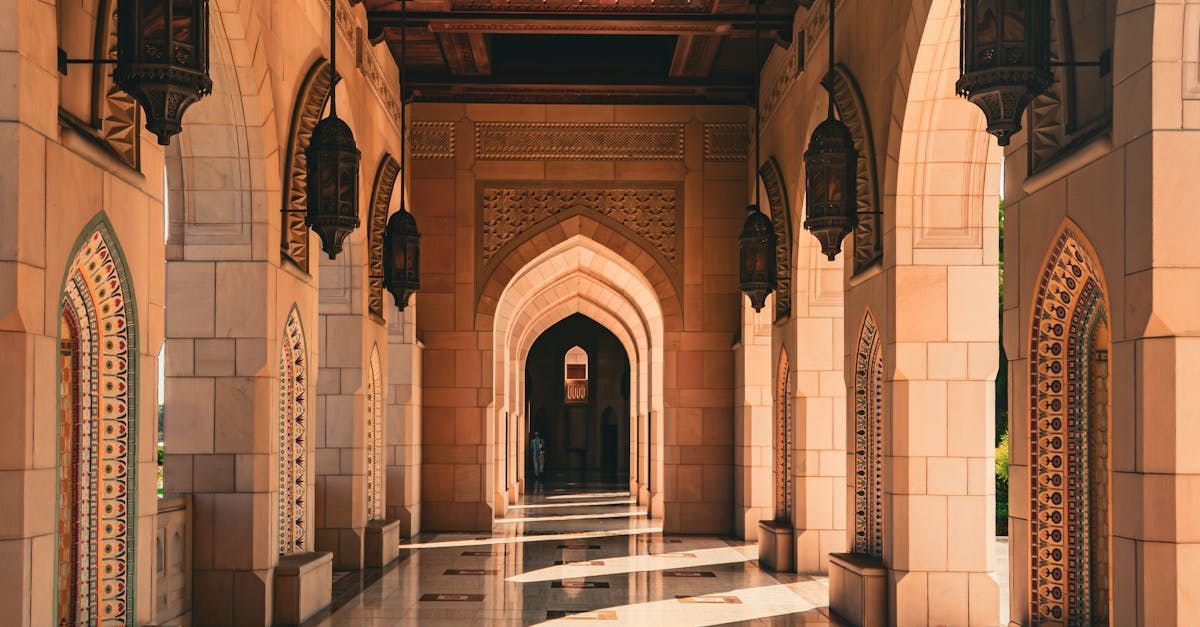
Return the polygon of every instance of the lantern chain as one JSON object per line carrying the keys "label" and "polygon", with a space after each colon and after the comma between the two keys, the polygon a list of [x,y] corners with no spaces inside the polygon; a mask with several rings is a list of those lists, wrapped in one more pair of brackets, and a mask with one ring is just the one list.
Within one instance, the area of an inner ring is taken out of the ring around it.
{"label": "lantern chain", "polygon": [[407,8],[408,0],[401,0],[401,48],[399,74],[401,119],[400,123],[401,139],[401,156],[400,163],[401,167],[400,178],[400,210],[405,212],[405,181],[407,173],[407,153],[406,144],[408,129],[406,123],[407,101],[406,64]]}
{"label": "lantern chain", "polygon": [[[836,15],[836,0],[830,0],[829,17],[828,66],[829,64],[828,72],[832,75],[836,50],[836,45],[835,41],[836,33],[835,23]],[[832,89],[828,92],[828,118],[832,119],[834,116],[834,102]]]}

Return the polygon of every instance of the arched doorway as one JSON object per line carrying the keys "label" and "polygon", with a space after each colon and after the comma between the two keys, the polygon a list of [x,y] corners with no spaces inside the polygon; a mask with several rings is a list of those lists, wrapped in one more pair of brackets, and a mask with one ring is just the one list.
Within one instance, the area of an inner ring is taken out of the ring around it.
{"label": "arched doorway", "polygon": [[[539,434],[545,442],[545,469],[543,475],[547,485],[563,483],[617,485],[627,485],[629,476],[629,359],[624,346],[612,332],[585,315],[576,312],[545,330],[533,343],[525,364],[525,397],[534,418],[530,427],[531,432]],[[527,476],[532,476],[533,460],[529,459],[526,466]]]}

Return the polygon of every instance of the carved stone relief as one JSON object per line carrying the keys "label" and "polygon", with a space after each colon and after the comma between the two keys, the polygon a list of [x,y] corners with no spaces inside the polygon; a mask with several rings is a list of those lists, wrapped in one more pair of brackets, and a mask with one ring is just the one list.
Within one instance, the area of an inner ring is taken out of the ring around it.
{"label": "carved stone relief", "polygon": [[368,312],[380,322],[384,319],[385,304],[383,276],[384,272],[384,237],[394,185],[401,170],[399,162],[389,154],[385,154],[379,166],[373,187],[372,197],[367,225],[368,229]]}
{"label": "carved stone relief", "polygon": [[480,258],[482,266],[486,267],[499,258],[499,253],[523,234],[537,231],[539,225],[557,218],[567,212],[586,212],[610,222],[644,241],[670,263],[678,265],[683,257],[679,214],[683,195],[678,186],[660,185],[637,186],[631,185],[615,188],[584,186],[568,188],[522,187],[507,185],[483,184],[481,188],[480,206],[482,210]]}
{"label": "carved stone relief", "polygon": [[839,64],[825,78],[824,85],[833,97],[840,119],[850,128],[858,155],[856,174],[858,213],[859,223],[853,234],[854,250],[854,273],[861,272],[882,259],[883,251],[882,216],[879,198],[872,130],[863,98],[856,82],[846,67]]}
{"label": "carved stone relief", "polygon": [[307,158],[305,152],[311,139],[312,132],[322,113],[330,92],[329,65],[327,60],[321,58],[310,69],[299,90],[291,124],[285,160],[281,239],[281,254],[307,273],[309,265],[308,229],[305,223],[305,216],[307,209]]}
{"label": "carved stone relief", "polygon": [[411,158],[416,159],[452,159],[455,155],[456,143],[455,122],[415,122],[410,124],[409,133],[409,139],[411,147]]}
{"label": "carved stone relief", "polygon": [[750,145],[749,132],[746,124],[728,123],[721,124],[704,124],[704,152],[706,161],[721,161],[738,162],[746,159]]}
{"label": "carved stone relief", "polygon": [[776,159],[772,157],[760,167],[760,177],[767,194],[771,216],[778,244],[776,248],[776,261],[775,320],[781,320],[790,316],[792,309],[792,267],[793,263],[791,213],[784,177]]}
{"label": "carved stone relief", "polygon": [[682,124],[571,124],[549,123],[476,123],[475,128],[476,159],[482,160],[683,160],[684,128]]}

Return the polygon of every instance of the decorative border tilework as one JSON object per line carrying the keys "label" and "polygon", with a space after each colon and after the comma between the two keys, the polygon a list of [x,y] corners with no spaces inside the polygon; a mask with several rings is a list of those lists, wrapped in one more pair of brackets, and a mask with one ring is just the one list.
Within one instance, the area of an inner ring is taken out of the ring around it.
{"label": "decorative border tilework", "polygon": [[883,389],[883,360],[882,343],[874,314],[868,310],[865,314],[859,336],[855,367],[853,452],[854,458],[854,552],[879,557],[883,554]]}
{"label": "decorative border tilework", "polygon": [[455,157],[456,147],[456,131],[454,122],[415,122],[410,125],[409,137],[412,148],[412,159],[451,159]]}
{"label": "decorative border tilework", "polygon": [[727,162],[741,162],[747,159],[750,143],[749,131],[746,124],[736,123],[713,123],[704,125],[704,153],[706,161]]}
{"label": "decorative border tilework", "polygon": [[133,286],[126,263],[107,217],[100,213],[84,230],[66,273],[62,290],[62,334],[60,342],[69,370],[60,371],[60,383],[72,384],[65,408],[60,400],[58,480],[58,536],[56,546],[56,616],[72,624],[136,624],[136,460],[138,389],[138,330]]}
{"label": "decorative border tilework", "polygon": [[293,306],[287,318],[283,332],[279,369],[279,455],[278,552],[282,555],[291,555],[305,551],[306,511],[306,482],[307,370],[307,354],[304,334],[297,307]]}
{"label": "decorative border tilework", "polygon": [[1109,591],[1107,540],[1108,497],[1107,424],[1092,424],[1089,402],[1093,360],[1106,357],[1092,354],[1092,338],[1098,325],[1107,319],[1106,299],[1099,271],[1080,236],[1070,227],[1064,228],[1055,243],[1040,280],[1034,301],[1030,350],[1030,500],[1031,618],[1037,623],[1106,624]]}
{"label": "decorative border tilework", "polygon": [[382,379],[380,352],[377,344],[372,347],[369,364],[369,372],[366,383],[367,425],[366,463],[367,516],[369,520],[384,520],[384,474],[383,401],[384,391]]}

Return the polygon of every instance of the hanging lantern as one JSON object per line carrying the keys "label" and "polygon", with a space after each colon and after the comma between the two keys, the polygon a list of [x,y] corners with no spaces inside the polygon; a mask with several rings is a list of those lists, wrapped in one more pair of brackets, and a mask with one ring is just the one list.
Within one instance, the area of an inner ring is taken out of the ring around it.
{"label": "hanging lantern", "polygon": [[398,309],[403,312],[409,301],[410,296],[420,288],[420,234],[414,216],[406,210],[402,201],[400,209],[393,214],[388,221],[384,242],[384,285],[393,296]]}
{"label": "hanging lantern", "polygon": [[118,5],[118,54],[113,76],[118,86],[136,100],[146,113],[146,128],[156,135],[161,145],[169,145],[171,137],[181,131],[181,120],[185,109],[212,91],[212,82],[209,76],[208,19],[208,0],[119,0]]}
{"label": "hanging lantern", "polygon": [[806,216],[804,227],[820,241],[822,251],[832,262],[841,250],[841,241],[858,225],[857,204],[857,154],[849,128],[831,115],[813,131],[804,159],[806,172]]}
{"label": "hanging lantern", "polygon": [[776,288],[776,255],[777,239],[772,221],[759,209],[758,205],[750,205],[747,209],[747,215],[739,241],[740,263],[740,290],[749,297],[754,310],[758,312],[764,307],[766,298]]}
{"label": "hanging lantern", "polygon": [[958,93],[980,108],[985,113],[988,132],[996,136],[1001,147],[1008,145],[1012,135],[1021,130],[1021,117],[1030,102],[1052,84],[1053,78],[1050,68],[1049,36],[1050,12],[1048,0],[962,0],[961,76],[956,85]]}
{"label": "hanging lantern", "polygon": [[331,110],[331,114],[315,126],[307,150],[307,205],[306,224],[319,234],[323,249],[332,260],[342,251],[344,238],[360,224],[358,213],[358,188],[359,166],[361,154],[356,145],[351,128]]}

